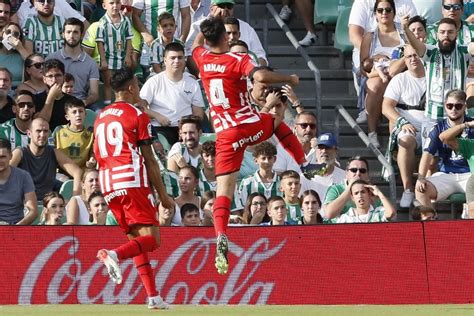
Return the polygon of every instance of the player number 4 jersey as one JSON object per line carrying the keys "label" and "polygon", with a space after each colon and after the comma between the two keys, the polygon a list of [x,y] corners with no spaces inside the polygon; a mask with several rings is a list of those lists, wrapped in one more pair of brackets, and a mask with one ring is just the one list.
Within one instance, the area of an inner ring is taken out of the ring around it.
{"label": "player number 4 jersey", "polygon": [[99,180],[102,192],[109,192],[122,189],[133,188],[148,187],[148,179],[143,157],[139,152],[139,144],[151,142],[151,124],[147,115],[132,105],[127,103],[114,103],[101,111],[96,120],[94,126],[94,133],[95,137],[94,146],[94,154],[99,166]]}
{"label": "player number 4 jersey", "polygon": [[249,55],[234,53],[216,54],[200,46],[194,49],[193,54],[193,58],[199,68],[200,74],[208,100],[211,106],[211,115],[216,133],[221,131],[241,124],[252,123],[259,121],[260,117],[250,104],[247,86],[247,78],[252,70],[256,65]]}

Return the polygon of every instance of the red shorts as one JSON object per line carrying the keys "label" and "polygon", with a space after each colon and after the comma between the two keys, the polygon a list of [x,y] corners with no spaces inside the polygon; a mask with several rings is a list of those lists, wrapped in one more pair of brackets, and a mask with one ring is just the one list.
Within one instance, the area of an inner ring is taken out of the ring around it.
{"label": "red shorts", "polygon": [[153,199],[153,196],[150,188],[128,188],[126,189],[118,190],[106,193],[104,197],[117,221],[119,225],[127,235],[133,227],[137,225],[144,225],[159,226],[157,207],[152,203]]}
{"label": "red shorts", "polygon": [[240,170],[244,155],[245,150],[247,146],[259,143],[271,137],[274,131],[274,119],[272,115],[267,113],[260,113],[261,120],[258,122],[239,125],[222,131],[217,134],[216,141],[216,149],[215,168],[216,176],[221,175],[229,174]]}

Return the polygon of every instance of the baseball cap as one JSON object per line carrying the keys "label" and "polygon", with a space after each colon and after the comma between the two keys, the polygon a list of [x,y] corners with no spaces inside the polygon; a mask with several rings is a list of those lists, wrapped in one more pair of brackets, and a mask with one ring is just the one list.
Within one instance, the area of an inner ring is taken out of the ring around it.
{"label": "baseball cap", "polygon": [[337,141],[333,133],[324,133],[319,136],[317,140],[317,145],[322,145],[333,148],[337,147]]}
{"label": "baseball cap", "polygon": [[214,5],[222,4],[226,3],[235,4],[235,1],[233,0],[211,0],[211,4]]}

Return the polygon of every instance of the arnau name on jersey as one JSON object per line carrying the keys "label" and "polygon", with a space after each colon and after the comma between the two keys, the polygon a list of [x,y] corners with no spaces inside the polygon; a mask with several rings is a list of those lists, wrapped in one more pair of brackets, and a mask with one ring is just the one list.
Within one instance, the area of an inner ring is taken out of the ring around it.
{"label": "arnau name on jersey", "polygon": [[207,72],[217,72],[224,73],[226,68],[226,66],[225,65],[211,64],[204,64],[203,67],[204,71]]}

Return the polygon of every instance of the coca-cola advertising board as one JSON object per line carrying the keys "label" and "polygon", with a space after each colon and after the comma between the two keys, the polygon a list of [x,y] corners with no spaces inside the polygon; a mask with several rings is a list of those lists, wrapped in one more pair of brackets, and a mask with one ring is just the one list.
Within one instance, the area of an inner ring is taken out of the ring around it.
{"label": "coca-cola advertising board", "polygon": [[[228,274],[223,276],[217,274],[214,264],[215,241],[213,228],[166,227],[161,229],[161,247],[149,256],[155,272],[157,287],[167,302],[174,304],[380,304],[429,303],[425,255],[422,224],[418,223],[393,224],[263,227],[230,228],[228,234],[230,241],[230,268]],[[118,227],[77,226],[39,227],[0,227],[0,268],[2,272],[0,292],[0,304],[90,304],[94,303],[119,304],[141,304],[145,302],[146,295],[131,259],[119,262],[125,275],[122,285],[115,285],[109,279],[104,267],[95,258],[98,248],[113,248],[125,242],[126,238]]]}

